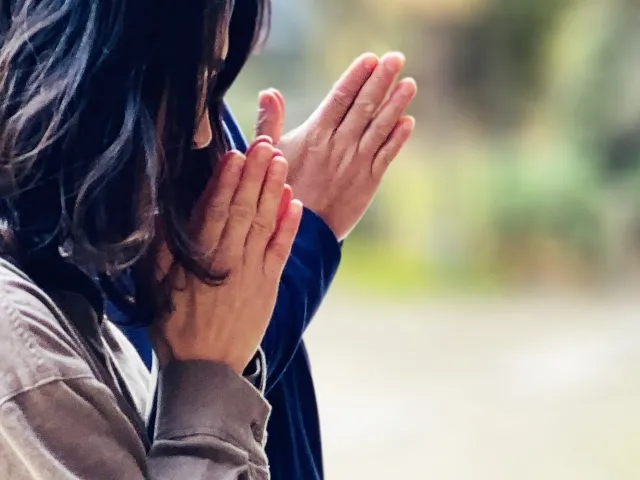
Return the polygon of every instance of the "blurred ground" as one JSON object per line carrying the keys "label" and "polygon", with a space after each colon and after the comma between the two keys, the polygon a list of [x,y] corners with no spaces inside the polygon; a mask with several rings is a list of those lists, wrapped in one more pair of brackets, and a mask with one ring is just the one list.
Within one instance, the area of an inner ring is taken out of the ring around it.
{"label": "blurred ground", "polygon": [[328,480],[356,479],[503,480],[628,480],[640,478],[640,301],[627,298],[515,298],[500,300],[432,300],[392,304],[364,298],[348,299],[343,290],[333,292],[308,332],[307,340],[316,380],[323,426],[326,471]]}

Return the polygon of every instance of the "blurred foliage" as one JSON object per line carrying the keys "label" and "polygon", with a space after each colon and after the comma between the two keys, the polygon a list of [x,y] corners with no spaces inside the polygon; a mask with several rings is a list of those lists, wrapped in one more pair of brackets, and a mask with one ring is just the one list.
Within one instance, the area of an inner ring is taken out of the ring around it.
{"label": "blurred foliage", "polygon": [[418,121],[415,136],[392,168],[371,211],[345,246],[344,264],[338,279],[346,284],[395,293],[455,292],[537,287],[574,288],[634,277],[640,232],[640,3],[634,0],[398,0],[300,0],[292,10],[289,0],[275,0],[273,29],[278,32],[264,52],[252,61],[228,99],[245,128],[252,128],[257,89],[277,86],[288,100],[287,125],[292,128],[308,116],[351,60],[364,51],[403,50],[407,57],[407,73],[417,79],[421,91],[410,111]]}

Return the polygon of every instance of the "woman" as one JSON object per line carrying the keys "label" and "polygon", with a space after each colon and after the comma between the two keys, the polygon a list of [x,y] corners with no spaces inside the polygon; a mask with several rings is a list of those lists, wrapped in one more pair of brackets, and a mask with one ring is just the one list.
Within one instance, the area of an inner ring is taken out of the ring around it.
{"label": "woman", "polygon": [[[244,155],[233,151],[218,158],[224,149],[219,119],[220,102],[206,101],[225,53],[232,3],[223,0],[90,2],[85,0],[9,0],[0,6],[0,211],[1,225],[0,294],[0,477],[13,479],[260,478],[269,478],[264,452],[264,428],[270,410],[261,393],[264,386],[264,362],[257,350],[275,302],[278,282],[303,210],[285,183],[287,164],[266,138],[257,140]],[[144,413],[150,402],[148,376],[131,345],[102,315],[103,298],[89,275],[115,278],[124,268],[131,268],[138,317],[148,322],[160,364],[158,419],[153,439],[146,435]],[[189,192],[191,149],[210,146],[216,173],[196,201]]]}
{"label": "woman", "polygon": [[[277,146],[289,160],[291,181],[297,196],[305,196],[305,208],[299,230],[281,280],[275,310],[262,343],[268,368],[265,395],[272,407],[268,428],[267,454],[273,479],[322,479],[323,473],[320,428],[312,375],[302,336],[329,287],[340,262],[341,250],[337,235],[352,230],[371,200],[380,182],[375,176],[354,178],[353,172],[377,171],[371,164],[390,163],[406,141],[411,131],[412,119],[403,116],[415,93],[415,81],[406,78],[394,85],[404,61],[402,55],[392,51],[377,61],[373,54],[364,54],[352,64],[309,120],[284,136]],[[251,48],[263,31],[265,9],[259,0],[237,0],[231,21],[226,67],[216,79],[214,101],[222,97],[239,73]],[[120,324],[147,364],[151,366],[152,349],[146,331],[130,326],[137,314],[123,294],[113,288],[113,281],[105,284],[112,302],[109,312]],[[270,135],[276,141],[282,134],[283,99],[272,90],[260,94],[261,113],[256,131]],[[241,131],[227,109],[224,113],[224,125],[231,147],[244,152],[247,148]],[[195,158],[190,165],[201,170],[193,174],[193,193],[202,190],[210,173],[206,159]],[[373,103],[380,106],[371,119],[366,117],[369,109],[362,106]],[[309,153],[305,139],[314,138],[320,142]],[[342,165],[356,168],[330,168],[336,165],[336,157],[340,157]],[[401,94],[409,86],[409,95]],[[370,66],[372,59],[376,67],[372,70]],[[365,148],[350,148],[360,144]]]}

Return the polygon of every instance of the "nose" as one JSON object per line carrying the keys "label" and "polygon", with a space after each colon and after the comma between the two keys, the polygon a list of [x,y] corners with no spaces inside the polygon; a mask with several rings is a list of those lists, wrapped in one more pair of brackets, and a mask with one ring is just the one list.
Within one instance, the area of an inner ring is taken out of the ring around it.
{"label": "nose", "polygon": [[210,145],[213,137],[212,129],[211,124],[209,117],[209,112],[207,107],[202,115],[195,132],[193,140],[193,149],[201,149],[205,148]]}

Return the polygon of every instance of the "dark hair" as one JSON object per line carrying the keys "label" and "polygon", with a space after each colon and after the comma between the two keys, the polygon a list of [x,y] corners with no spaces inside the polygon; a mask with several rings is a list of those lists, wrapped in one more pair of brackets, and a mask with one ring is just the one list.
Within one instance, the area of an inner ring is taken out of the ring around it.
{"label": "dark hair", "polygon": [[[212,272],[189,236],[188,224],[197,194],[192,187],[192,141],[199,115],[197,107],[205,72],[219,63],[216,41],[218,29],[228,12],[230,0],[154,0],[114,0],[109,2],[82,0],[4,0],[0,5],[0,244],[3,254],[24,265],[42,265],[60,259],[63,246],[72,244],[72,256],[77,265],[114,276],[131,266],[140,318],[149,322],[171,305],[166,283],[155,280],[153,251],[157,220],[161,220],[162,234],[179,265],[209,284],[224,280],[224,272]],[[206,154],[209,171],[227,146],[221,128],[222,96],[244,64],[256,42],[268,5],[268,0],[237,0],[232,22],[228,65],[236,75],[217,78],[208,91],[214,139]]]}

